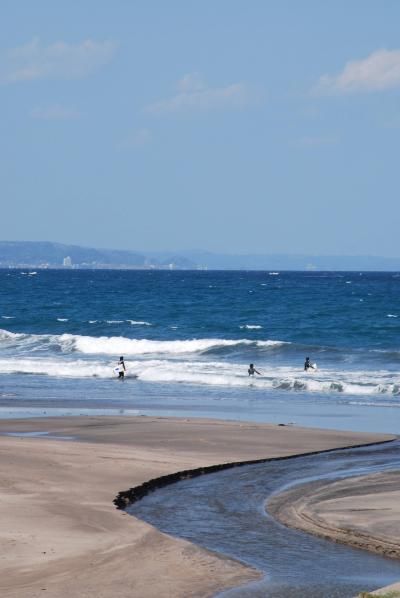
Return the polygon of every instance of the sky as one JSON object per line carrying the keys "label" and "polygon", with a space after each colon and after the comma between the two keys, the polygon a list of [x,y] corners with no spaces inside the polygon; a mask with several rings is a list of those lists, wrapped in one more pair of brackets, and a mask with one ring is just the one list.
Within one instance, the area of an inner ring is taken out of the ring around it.
{"label": "sky", "polygon": [[0,197],[3,208],[0,223],[0,240],[43,240],[97,247],[155,251],[195,248],[224,253],[365,254],[399,257],[400,95],[400,2],[396,0],[195,0],[34,0],[1,0],[0,33]]}

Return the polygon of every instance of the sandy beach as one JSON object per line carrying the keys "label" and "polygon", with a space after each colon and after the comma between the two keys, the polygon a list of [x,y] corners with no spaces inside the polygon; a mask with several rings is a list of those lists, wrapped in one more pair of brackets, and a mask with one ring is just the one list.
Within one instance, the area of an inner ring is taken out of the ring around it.
{"label": "sandy beach", "polygon": [[[285,525],[319,536],[367,550],[393,558],[400,559],[400,471],[388,472],[359,476],[337,481],[314,482],[297,487],[274,497],[267,503],[267,511]],[[377,595],[390,591],[398,591],[400,596],[400,582],[387,588],[377,591]]]}
{"label": "sandy beach", "polygon": [[393,471],[382,473],[353,477],[338,481],[318,482],[298,486],[294,489],[273,497],[268,503],[267,510],[284,524],[310,533],[369,550],[393,558],[400,558],[400,505],[399,501],[400,481],[400,471]]}
{"label": "sandy beach", "polygon": [[[137,417],[68,417],[0,421],[0,445],[2,469],[0,499],[1,527],[0,594],[8,598],[34,598],[45,595],[56,598],[96,596],[103,597],[209,597],[221,589],[259,578],[258,572],[233,560],[227,559],[186,542],[172,538],[115,508],[113,501],[118,493],[156,477],[187,469],[224,463],[279,457],[390,440],[390,435],[342,432],[272,425],[192,419]],[[50,436],[26,437],[25,433],[46,433]]]}
{"label": "sandy beach", "polygon": [[[2,597],[42,597],[44,591],[54,598],[70,596],[133,597],[169,596],[173,597],[210,596],[219,589],[243,583],[258,577],[257,571],[183,541],[171,538],[115,508],[113,501],[118,492],[159,476],[186,469],[229,462],[276,457],[381,441],[391,436],[215,421],[158,418],[87,417],[16,420],[0,421],[0,444],[2,468],[0,509],[3,523],[0,540],[2,547],[0,587]],[[51,437],[6,436],[10,433],[36,433],[47,432]]]}

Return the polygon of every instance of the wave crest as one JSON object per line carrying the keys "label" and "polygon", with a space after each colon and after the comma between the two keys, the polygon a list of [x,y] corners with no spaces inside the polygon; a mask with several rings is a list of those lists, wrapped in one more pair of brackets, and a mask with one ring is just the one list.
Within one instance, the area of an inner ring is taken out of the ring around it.
{"label": "wave crest", "polygon": [[14,333],[4,330],[0,330],[0,340],[18,343],[25,349],[33,345],[32,350],[53,348],[58,352],[71,352],[75,351],[85,354],[95,355],[99,354],[112,355],[141,355],[158,354],[173,355],[203,353],[220,350],[225,348],[245,346],[251,346],[259,348],[268,349],[290,343],[272,340],[260,340],[254,341],[246,339],[240,339],[234,340],[213,338],[182,340],[160,340],[140,339],[115,336],[110,337],[106,336],[97,337],[93,336],[75,335],[66,333],[59,335],[42,335]]}
{"label": "wave crest", "polygon": [[[400,395],[400,380],[390,380],[391,372],[361,372],[326,371],[310,375],[289,367],[262,367],[262,376],[255,378],[247,376],[247,365],[240,363],[234,364],[221,361],[192,360],[190,356],[177,358],[173,355],[153,357],[139,355],[135,357],[127,357],[126,365],[128,377],[138,378],[144,382],[167,384],[184,384],[206,386],[249,388],[293,392],[304,392],[328,395],[351,395],[370,400],[381,396],[383,400]],[[0,374],[23,374],[44,375],[52,377],[86,378],[97,377],[110,379],[115,375],[113,371],[116,364],[115,360],[109,358],[82,355],[78,360],[72,353],[66,357],[62,355],[50,357],[31,355],[22,355],[17,358],[8,359],[4,358],[0,359]]]}

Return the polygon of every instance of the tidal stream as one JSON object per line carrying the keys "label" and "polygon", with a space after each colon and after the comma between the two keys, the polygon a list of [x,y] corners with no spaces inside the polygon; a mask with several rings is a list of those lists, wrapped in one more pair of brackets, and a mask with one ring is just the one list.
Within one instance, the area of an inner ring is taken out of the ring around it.
{"label": "tidal stream", "polygon": [[391,443],[358,449],[342,450],[314,455],[239,467],[178,482],[154,492],[128,508],[129,513],[152,524],[162,531],[249,564],[265,574],[261,581],[220,593],[217,598],[351,598],[361,591],[369,591],[400,580],[400,562],[322,539],[283,526],[266,513],[265,504],[270,496],[298,484],[320,479],[332,479],[400,468],[400,440]]}

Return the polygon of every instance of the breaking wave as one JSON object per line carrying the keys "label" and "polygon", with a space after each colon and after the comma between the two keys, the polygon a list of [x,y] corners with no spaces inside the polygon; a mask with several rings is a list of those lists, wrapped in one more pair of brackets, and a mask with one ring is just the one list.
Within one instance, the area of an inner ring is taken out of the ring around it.
{"label": "breaking wave", "polygon": [[[214,338],[179,340],[157,340],[111,336],[98,337],[68,334],[53,335],[16,333],[0,329],[0,374],[26,374],[73,378],[113,378],[117,356],[124,355],[126,360],[128,375],[144,382],[167,384],[183,384],[232,388],[250,388],[294,392],[303,391],[324,395],[352,395],[364,400],[380,397],[386,400],[400,396],[400,379],[396,369],[377,369],[378,351],[373,350],[375,368],[344,369],[336,362],[325,361],[326,367],[309,373],[302,371],[297,356],[294,361],[291,352],[299,350],[298,345],[276,340],[224,339]],[[262,376],[248,377],[248,358],[254,356]],[[389,352],[383,352],[381,364],[385,365]],[[283,359],[288,358],[294,365],[284,365]]]}
{"label": "breaking wave", "polygon": [[246,339],[231,340],[214,338],[182,340],[159,340],[139,339],[115,336],[111,337],[103,336],[99,337],[69,334],[53,335],[42,335],[15,333],[0,329],[0,343],[16,345],[25,350],[30,347],[34,350],[47,349],[51,347],[62,352],[78,352],[92,355],[101,354],[118,355],[122,354],[131,356],[138,355],[161,354],[171,355],[203,353],[230,347],[250,346],[267,349],[289,344],[282,341],[270,340],[260,340],[254,341]]}
{"label": "breaking wave", "polygon": [[52,377],[83,378],[89,378],[93,377],[108,378],[112,377],[112,364],[105,364],[85,361],[83,360],[69,360],[63,361],[55,359],[50,359],[36,358],[26,359],[22,358],[17,360],[10,360],[0,359],[0,374],[23,374],[44,375]]}
{"label": "breaking wave", "polygon": [[[375,372],[330,370],[307,373],[292,367],[263,367],[261,377],[251,377],[247,376],[247,365],[242,363],[235,364],[218,361],[198,361],[183,357],[155,358],[139,356],[126,359],[127,377],[136,378],[143,382],[167,384],[182,384],[231,388],[253,388],[263,391],[274,390],[292,392],[306,391],[311,394],[357,396],[364,400],[389,400],[400,395],[400,379],[394,379],[392,372],[379,371]],[[44,357],[32,355],[9,359],[0,358],[0,374],[28,374],[67,378],[99,378],[110,379],[115,376],[114,370],[116,362],[108,357],[84,356],[77,359],[71,354],[67,356]]]}

